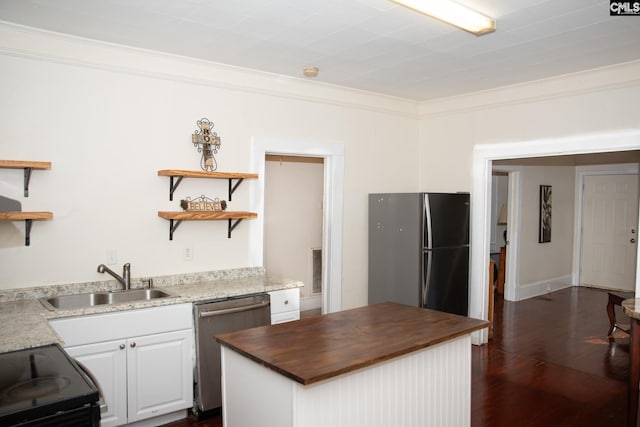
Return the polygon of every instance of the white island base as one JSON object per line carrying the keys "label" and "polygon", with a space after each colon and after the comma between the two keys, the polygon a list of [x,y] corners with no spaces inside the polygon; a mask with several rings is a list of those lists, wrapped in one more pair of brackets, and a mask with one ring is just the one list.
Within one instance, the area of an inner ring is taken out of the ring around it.
{"label": "white island base", "polygon": [[470,425],[471,371],[471,346],[470,335],[465,335],[414,352],[306,386],[299,383],[246,357],[222,345],[223,422],[226,427],[260,426],[265,427],[395,427],[420,427],[429,426],[466,427]]}

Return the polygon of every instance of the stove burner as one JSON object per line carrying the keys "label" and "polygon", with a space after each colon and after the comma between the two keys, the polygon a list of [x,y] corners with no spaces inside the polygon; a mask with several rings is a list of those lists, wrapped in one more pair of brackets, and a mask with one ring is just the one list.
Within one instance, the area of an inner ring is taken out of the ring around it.
{"label": "stove burner", "polygon": [[35,348],[28,348],[0,354],[0,426],[18,425],[59,426],[63,425],[70,426],[82,425],[99,427],[100,409],[98,404],[99,394],[95,386],[58,344],[51,344]]}
{"label": "stove burner", "polygon": [[69,385],[70,381],[67,377],[57,376],[46,376],[31,379],[19,382],[6,389],[2,393],[2,400],[10,401],[31,400],[57,393],[59,392]]}

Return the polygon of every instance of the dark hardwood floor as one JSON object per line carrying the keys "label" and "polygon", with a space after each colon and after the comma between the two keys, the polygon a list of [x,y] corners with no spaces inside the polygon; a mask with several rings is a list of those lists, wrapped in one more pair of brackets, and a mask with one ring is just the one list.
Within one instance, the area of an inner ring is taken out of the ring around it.
{"label": "dark hardwood floor", "polygon": [[[629,369],[629,335],[616,331],[611,340],[607,336],[609,324],[606,312],[607,291],[585,288],[570,288],[515,303],[496,298],[494,339],[488,345],[472,348],[472,427],[516,426],[622,426],[626,424],[626,398]],[[629,323],[625,315],[616,310],[619,323]]]}
{"label": "dark hardwood floor", "polygon": [[[626,426],[626,406],[627,380],[629,373],[629,336],[617,330],[611,340],[607,336],[609,325],[606,311],[607,291],[587,288],[570,288],[515,303],[496,298],[494,337],[488,345],[472,347],[472,427],[527,426],[604,426],[609,427]],[[193,417],[168,425],[174,427],[222,427],[221,416],[198,421]],[[618,323],[630,323],[618,307],[617,312]]]}

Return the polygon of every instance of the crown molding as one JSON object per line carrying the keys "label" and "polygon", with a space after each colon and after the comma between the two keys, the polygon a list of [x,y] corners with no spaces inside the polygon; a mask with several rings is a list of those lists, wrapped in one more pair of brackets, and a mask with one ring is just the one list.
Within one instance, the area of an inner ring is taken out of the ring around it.
{"label": "crown molding", "polygon": [[622,89],[640,86],[640,60],[548,78],[482,91],[422,102],[419,108],[419,118],[437,117],[452,114],[475,112],[492,108],[505,107],[554,99],[575,96],[603,91]]}
{"label": "crown molding", "polygon": [[417,119],[419,102],[325,83],[260,71],[188,57],[99,41],[0,21],[0,55],[11,56],[54,63],[91,68],[132,75],[167,80],[296,100],[397,115]]}

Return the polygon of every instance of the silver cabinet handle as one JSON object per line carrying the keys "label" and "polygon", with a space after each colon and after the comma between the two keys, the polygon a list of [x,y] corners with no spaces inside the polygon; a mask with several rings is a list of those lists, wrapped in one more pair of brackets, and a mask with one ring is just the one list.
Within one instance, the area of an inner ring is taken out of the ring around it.
{"label": "silver cabinet handle", "polygon": [[121,350],[125,349],[125,344],[120,344],[119,347]]}
{"label": "silver cabinet handle", "polygon": [[133,348],[137,345],[136,344],[135,342],[131,342],[130,345],[131,348]]}

